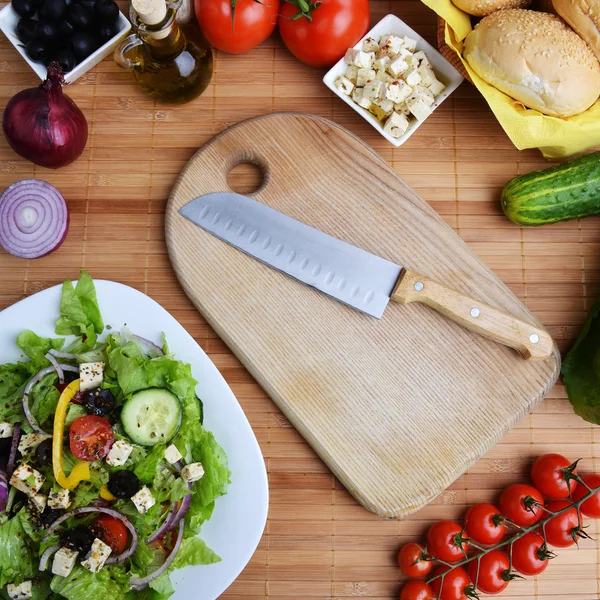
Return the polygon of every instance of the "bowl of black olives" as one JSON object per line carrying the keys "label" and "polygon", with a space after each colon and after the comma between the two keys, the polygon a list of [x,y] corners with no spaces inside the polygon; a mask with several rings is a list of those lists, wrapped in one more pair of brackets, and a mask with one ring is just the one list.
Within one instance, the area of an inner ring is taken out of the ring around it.
{"label": "bowl of black olives", "polygon": [[130,22],[120,11],[115,0],[14,0],[0,11],[0,28],[6,36],[42,80],[46,79],[48,63],[56,60],[64,70],[66,83],[71,83],[113,52],[122,39],[127,35],[131,27]]}

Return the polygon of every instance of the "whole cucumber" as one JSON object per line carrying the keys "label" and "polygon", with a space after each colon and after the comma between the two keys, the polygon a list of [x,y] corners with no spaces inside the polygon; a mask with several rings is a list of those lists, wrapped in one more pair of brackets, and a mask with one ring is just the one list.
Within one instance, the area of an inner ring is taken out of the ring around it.
{"label": "whole cucumber", "polygon": [[514,178],[503,189],[501,202],[504,213],[510,220],[519,225],[536,226],[600,214],[600,152],[596,152],[560,165]]}

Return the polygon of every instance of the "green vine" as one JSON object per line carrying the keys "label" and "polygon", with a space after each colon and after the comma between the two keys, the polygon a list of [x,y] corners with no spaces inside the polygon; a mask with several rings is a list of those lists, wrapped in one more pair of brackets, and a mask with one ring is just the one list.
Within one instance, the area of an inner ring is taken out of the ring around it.
{"label": "green vine", "polygon": [[309,23],[312,23],[312,14],[321,4],[321,0],[283,0],[291,4],[298,9],[298,13],[297,13],[290,19],[293,21],[303,18],[307,19]]}

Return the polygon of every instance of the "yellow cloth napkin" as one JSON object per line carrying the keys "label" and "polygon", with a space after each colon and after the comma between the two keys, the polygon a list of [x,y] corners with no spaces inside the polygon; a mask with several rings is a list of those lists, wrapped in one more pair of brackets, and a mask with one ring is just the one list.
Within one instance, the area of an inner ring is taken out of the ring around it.
{"label": "yellow cloth napkin", "polygon": [[520,103],[484,81],[474,73],[462,56],[463,42],[467,35],[472,29],[469,15],[458,8],[449,0],[424,0],[422,1],[446,21],[445,38],[446,42],[459,56],[475,85],[485,98],[504,130],[518,149],[539,148],[545,157],[551,159],[568,157],[600,144],[600,100],[584,113],[564,119],[544,115],[536,110],[526,108]]}

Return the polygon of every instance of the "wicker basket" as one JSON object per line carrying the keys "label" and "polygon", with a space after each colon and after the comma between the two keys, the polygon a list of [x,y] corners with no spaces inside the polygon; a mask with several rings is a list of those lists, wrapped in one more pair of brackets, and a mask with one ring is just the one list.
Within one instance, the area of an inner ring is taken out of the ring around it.
{"label": "wicker basket", "polygon": [[454,50],[445,43],[445,28],[446,22],[440,17],[438,17],[437,42],[439,51],[458,71],[469,83],[473,83],[461,60]]}

